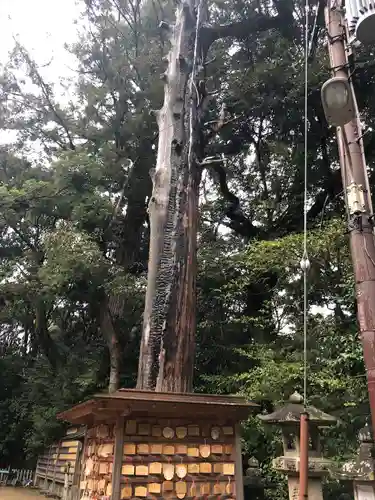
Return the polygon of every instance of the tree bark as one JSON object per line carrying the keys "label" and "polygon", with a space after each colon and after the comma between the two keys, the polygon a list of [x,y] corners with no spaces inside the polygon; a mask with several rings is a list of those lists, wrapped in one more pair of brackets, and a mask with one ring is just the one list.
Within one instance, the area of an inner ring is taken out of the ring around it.
{"label": "tree bark", "polygon": [[171,29],[171,49],[168,56],[168,68],[163,77],[165,84],[164,105],[157,115],[159,139],[156,169],[152,176],[153,190],[149,205],[150,227],[150,243],[148,276],[138,374],[137,388],[160,391],[177,392],[190,392],[192,388],[195,343],[196,273],[196,249],[198,206],[198,194],[200,175],[195,156],[197,125],[197,93],[195,85],[189,85],[194,78],[195,66],[203,63],[194,47],[196,35],[200,30],[199,21],[203,1],[196,8],[193,2],[178,4],[175,24]]}
{"label": "tree bark", "polygon": [[[169,27],[166,22],[161,25],[170,31],[171,49],[168,56],[168,69],[162,77],[165,83],[164,102],[162,109],[157,113],[159,136],[157,163],[152,177],[153,191],[149,205],[150,227],[150,243],[148,277],[138,371],[137,389],[173,392],[188,392],[192,390],[195,343],[196,313],[196,249],[200,171],[197,160],[197,151],[204,155],[199,146],[199,129],[202,124],[198,111],[202,108],[201,96],[196,80],[197,68],[204,68],[204,60],[211,44],[219,38],[248,36],[250,26],[259,32],[276,26],[279,17],[290,13],[284,12],[272,18],[255,13],[249,20],[232,25],[209,27],[205,24],[206,0],[188,0],[177,3],[175,26]],[[241,218],[242,226],[246,219],[236,205],[236,216]],[[230,200],[235,202],[239,199],[235,197]]]}
{"label": "tree bark", "polygon": [[58,367],[60,359],[57,347],[55,343],[52,339],[49,333],[48,328],[47,313],[45,301],[43,296],[39,296],[34,300],[35,314],[35,335],[37,339],[42,351],[48,360],[53,371],[56,371]]}
{"label": "tree bark", "polygon": [[119,339],[115,327],[114,319],[111,313],[117,311],[118,307],[121,307],[121,301],[116,304],[111,304],[111,299],[105,298],[102,302],[102,308],[100,318],[100,327],[103,335],[106,340],[108,348],[110,363],[110,368],[108,388],[108,392],[111,393],[119,389],[120,385],[121,350]]}
{"label": "tree bark", "polygon": [[154,152],[152,151],[150,142],[148,140],[142,142],[139,146],[139,151],[142,155],[142,159],[135,161],[130,174],[127,189],[125,195],[127,202],[127,208],[125,216],[121,219],[119,230],[121,232],[120,241],[116,250],[116,262],[127,270],[136,272],[135,266],[140,263],[142,268],[145,262],[138,262],[142,260],[140,249],[145,230],[144,225],[147,215],[147,206],[146,199],[150,196],[151,190],[151,182],[149,174],[149,170],[154,161]]}
{"label": "tree bark", "polygon": [[[116,262],[129,272],[137,272],[140,249],[144,227],[144,221],[146,217],[146,199],[150,191],[150,181],[147,168],[148,160],[153,154],[150,146],[146,144],[140,148],[144,153],[143,162],[133,164],[128,186],[126,215],[120,223],[120,233],[116,253]],[[128,332],[120,331],[117,326],[117,321],[123,314],[125,306],[125,297],[121,295],[111,295],[104,295],[101,303],[100,322],[100,328],[103,336],[107,342],[110,364],[108,391],[112,393],[120,388],[120,381],[122,350],[121,345],[128,336]],[[115,212],[114,219],[119,215]]]}

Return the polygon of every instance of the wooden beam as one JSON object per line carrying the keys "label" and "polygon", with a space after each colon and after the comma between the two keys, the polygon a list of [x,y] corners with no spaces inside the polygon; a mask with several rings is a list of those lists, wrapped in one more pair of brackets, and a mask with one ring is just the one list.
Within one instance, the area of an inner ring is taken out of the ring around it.
{"label": "wooden beam", "polygon": [[236,424],[235,429],[235,451],[236,459],[235,470],[236,492],[236,500],[244,500],[244,484],[243,477],[242,458],[241,435],[241,428],[240,424]]}
{"label": "wooden beam", "polygon": [[79,423],[86,417],[92,413],[101,403],[93,399],[77,405],[70,409],[58,414],[56,419],[68,421],[74,423]]}
{"label": "wooden beam", "polygon": [[122,459],[123,455],[124,433],[125,417],[119,417],[116,422],[115,435],[115,444],[114,457],[112,477],[112,491],[111,500],[120,500],[121,486],[121,479]]}

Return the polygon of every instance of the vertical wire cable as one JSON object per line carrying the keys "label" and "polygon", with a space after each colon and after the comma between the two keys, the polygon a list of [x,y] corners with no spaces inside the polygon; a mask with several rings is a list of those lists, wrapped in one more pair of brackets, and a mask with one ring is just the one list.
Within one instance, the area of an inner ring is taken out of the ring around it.
{"label": "vertical wire cable", "polygon": [[308,61],[309,39],[309,0],[305,0],[305,39],[304,98],[304,201],[303,246],[303,256],[301,262],[301,268],[303,272],[303,397],[304,411],[300,417],[300,449],[299,464],[300,468],[299,475],[299,500],[307,500],[308,496],[308,448],[309,436],[307,406],[307,330],[308,306],[308,271],[310,266],[307,249],[307,224],[308,180]]}
{"label": "vertical wire cable", "polygon": [[307,282],[308,263],[307,242],[307,215],[308,179],[308,62],[309,40],[309,0],[305,0],[305,50],[304,73],[304,228],[303,251],[303,259],[304,263],[303,268],[303,291],[304,295],[303,316],[303,325],[304,373],[303,390],[304,404],[307,405],[307,314],[308,302],[307,295],[308,291]]}

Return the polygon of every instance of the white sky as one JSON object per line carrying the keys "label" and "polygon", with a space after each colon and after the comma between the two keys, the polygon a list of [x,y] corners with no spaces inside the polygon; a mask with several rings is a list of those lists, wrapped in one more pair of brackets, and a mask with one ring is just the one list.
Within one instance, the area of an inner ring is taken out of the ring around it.
{"label": "white sky", "polygon": [[0,0],[0,63],[6,62],[8,53],[13,47],[15,37],[29,50],[38,64],[46,64],[52,60],[51,64],[42,74],[51,81],[56,81],[61,76],[67,76],[71,73],[70,68],[75,68],[75,60],[64,50],[64,43],[72,43],[76,38],[77,27],[73,22],[79,18],[80,9],[76,0]]}
{"label": "white sky", "polygon": [[[71,93],[63,90],[58,84],[60,78],[68,78],[75,75],[76,61],[64,47],[65,43],[72,44],[77,38],[77,26],[76,22],[79,18],[83,3],[76,0],[0,0],[0,65],[7,62],[9,52],[14,48],[15,38],[27,49],[40,68],[40,72],[45,80],[49,83],[55,83],[55,95],[61,103],[69,101],[72,97]],[[2,131],[0,135],[0,145],[15,140],[16,134],[9,131]],[[34,147],[37,152],[39,148],[34,143]]]}

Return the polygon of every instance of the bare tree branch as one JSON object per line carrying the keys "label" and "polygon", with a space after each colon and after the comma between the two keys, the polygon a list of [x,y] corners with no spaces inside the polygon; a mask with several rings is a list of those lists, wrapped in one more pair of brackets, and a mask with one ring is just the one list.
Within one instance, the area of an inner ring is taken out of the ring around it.
{"label": "bare tree branch", "polygon": [[50,91],[46,83],[45,83],[38,70],[35,61],[32,60],[29,54],[25,48],[17,41],[17,46],[25,61],[29,67],[30,71],[34,74],[42,91],[43,95],[46,100],[49,107],[58,122],[64,130],[68,139],[71,151],[76,149],[71,135],[69,130],[66,124],[61,116],[58,112],[51,98]]}

